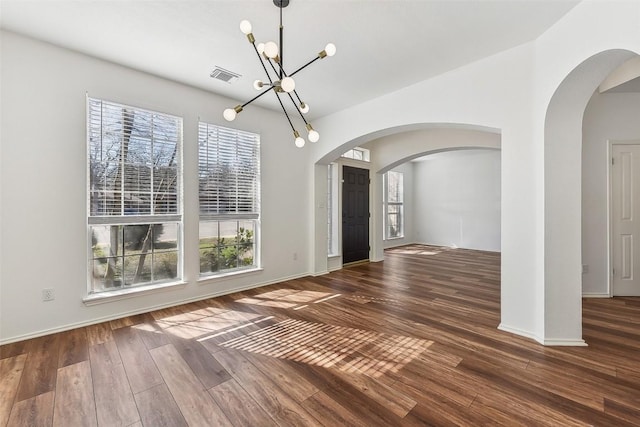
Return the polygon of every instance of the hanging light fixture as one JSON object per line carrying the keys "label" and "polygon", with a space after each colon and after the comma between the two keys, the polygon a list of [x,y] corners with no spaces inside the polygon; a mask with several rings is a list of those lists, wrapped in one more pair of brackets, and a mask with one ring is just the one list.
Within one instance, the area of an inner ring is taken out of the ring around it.
{"label": "hanging light fixture", "polygon": [[255,89],[261,91],[258,95],[243,104],[224,110],[223,117],[228,121],[233,121],[243,108],[270,91],[274,92],[289,123],[293,132],[295,145],[300,148],[305,145],[305,140],[295,128],[280,96],[288,97],[305,124],[308,133],[307,137],[310,142],[318,142],[320,135],[306,119],[303,114],[309,112],[309,105],[302,101],[297,91],[294,76],[317,60],[335,55],[336,49],[334,44],[328,43],[322,51],[313,59],[289,74],[284,69],[283,31],[282,16],[282,8],[289,6],[289,0],[273,0],[274,5],[279,8],[280,14],[279,39],[279,45],[272,41],[256,44],[251,24],[247,19],[240,22],[240,30],[246,35],[248,40],[252,45],[265,72],[268,82],[264,82],[260,80],[255,80],[253,85]]}

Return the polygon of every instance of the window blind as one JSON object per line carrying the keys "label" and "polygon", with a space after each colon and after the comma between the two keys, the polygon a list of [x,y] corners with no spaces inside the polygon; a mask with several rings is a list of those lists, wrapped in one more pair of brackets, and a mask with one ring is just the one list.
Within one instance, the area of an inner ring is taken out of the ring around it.
{"label": "window blind", "polygon": [[180,146],[182,131],[182,120],[177,117],[96,99],[88,98],[88,107],[89,207],[89,217],[143,215],[179,215],[180,205],[179,189],[180,163]]}
{"label": "window blind", "polygon": [[252,133],[200,122],[199,127],[199,190],[200,216],[204,219],[213,219],[225,216],[249,218],[257,218],[259,213],[260,177],[260,146],[259,135]]}

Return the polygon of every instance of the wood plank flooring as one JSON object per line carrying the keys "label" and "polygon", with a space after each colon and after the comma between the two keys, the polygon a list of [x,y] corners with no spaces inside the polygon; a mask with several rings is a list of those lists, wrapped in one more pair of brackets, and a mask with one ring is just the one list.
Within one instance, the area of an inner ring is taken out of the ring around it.
{"label": "wood plank flooring", "polygon": [[589,348],[548,348],[498,330],[500,302],[500,255],[495,253],[412,245],[385,251],[385,262],[357,265],[319,277],[309,277],[113,321],[0,347],[0,426],[415,426],[477,426],[488,425],[523,426],[640,426],[640,298],[588,299],[583,301],[584,336]]}

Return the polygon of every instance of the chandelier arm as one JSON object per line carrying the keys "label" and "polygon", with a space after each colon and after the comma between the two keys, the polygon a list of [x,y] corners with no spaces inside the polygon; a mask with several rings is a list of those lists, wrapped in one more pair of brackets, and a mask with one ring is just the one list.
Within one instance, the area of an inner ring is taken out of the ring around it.
{"label": "chandelier arm", "polygon": [[[280,79],[282,80],[283,77],[292,77],[288,75],[284,69],[282,63],[282,56],[281,58],[280,56],[279,61],[275,61],[279,68]],[[275,70],[275,68],[274,66],[274,70],[277,74],[279,72]]]}
{"label": "chandelier arm", "polygon": [[264,63],[263,59],[256,46],[254,41],[252,44],[260,62],[264,70],[271,85],[273,85],[273,81]]}
{"label": "chandelier arm", "polygon": [[[307,125],[309,124],[304,116],[300,110],[298,109],[291,93],[287,93],[291,101],[302,120],[304,121],[305,125]],[[296,95],[297,97],[297,94]]]}
{"label": "chandelier arm", "polygon": [[321,58],[320,56],[316,56],[313,60],[310,61],[306,64],[302,66],[289,75],[289,77],[293,77],[293,76],[307,67],[313,63]]}
{"label": "chandelier arm", "polygon": [[297,132],[286,110],[277,92],[276,95],[276,96],[286,117],[294,133],[296,133]]}
{"label": "chandelier arm", "polygon": [[[270,65],[277,77],[279,74],[274,65],[273,64],[274,61],[270,59],[267,60],[267,61]],[[265,70],[266,72],[266,69]],[[286,77],[286,74],[285,75]]]}
{"label": "chandelier arm", "polygon": [[296,90],[293,91],[293,92],[296,97],[297,98],[299,103],[302,103],[303,102],[299,96]]}
{"label": "chandelier arm", "polygon": [[261,97],[268,92],[274,88],[271,86],[268,87],[268,88],[264,90],[259,94],[253,98],[241,105],[241,107],[244,107],[249,104]]}

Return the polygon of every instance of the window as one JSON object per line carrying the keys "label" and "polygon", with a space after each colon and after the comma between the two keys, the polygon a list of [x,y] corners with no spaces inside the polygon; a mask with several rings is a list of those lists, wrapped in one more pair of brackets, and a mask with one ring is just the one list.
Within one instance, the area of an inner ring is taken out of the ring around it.
{"label": "window", "polygon": [[386,239],[400,238],[404,237],[403,220],[404,220],[403,203],[403,175],[401,172],[389,171],[384,176],[384,192],[383,196],[385,213],[384,218],[384,226],[385,230],[384,235]]}
{"label": "window", "polygon": [[327,243],[328,256],[335,256],[339,254],[338,249],[338,224],[339,220],[338,213],[338,169],[337,164],[333,163],[328,165],[328,180],[327,184],[328,188],[327,195],[328,236]]}
{"label": "window", "polygon": [[95,99],[89,98],[87,135],[88,143],[88,209],[90,294],[129,287],[175,281],[181,279],[182,254],[181,235],[182,228],[181,177],[182,118]]}
{"label": "window", "polygon": [[200,273],[204,276],[259,267],[257,239],[259,234],[260,190],[260,148],[259,135],[201,122],[199,126],[199,191],[200,213],[199,243],[200,259]]}
{"label": "window", "polygon": [[368,162],[370,161],[370,151],[367,149],[357,147],[352,149],[345,152],[341,157]]}

